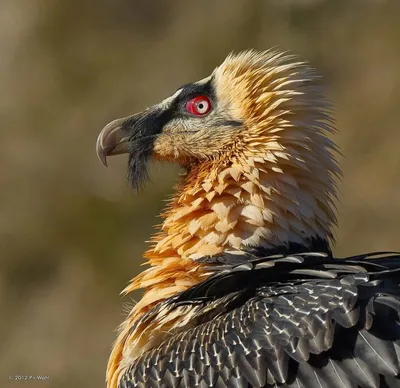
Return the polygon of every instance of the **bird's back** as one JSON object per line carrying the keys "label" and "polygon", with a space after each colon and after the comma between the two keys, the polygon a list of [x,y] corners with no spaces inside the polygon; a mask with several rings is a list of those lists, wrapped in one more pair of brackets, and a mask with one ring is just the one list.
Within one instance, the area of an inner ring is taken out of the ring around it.
{"label": "bird's back", "polygon": [[159,345],[135,360],[121,380],[120,387],[134,387],[275,387],[334,388],[400,387],[400,323],[400,256],[393,254],[369,254],[337,260],[323,253],[299,254],[262,257],[246,254],[225,255],[210,259],[210,269],[217,272],[203,282],[163,302],[143,317],[141,321],[160,319],[160,316],[174,314],[179,310],[188,317],[184,326],[177,328]]}

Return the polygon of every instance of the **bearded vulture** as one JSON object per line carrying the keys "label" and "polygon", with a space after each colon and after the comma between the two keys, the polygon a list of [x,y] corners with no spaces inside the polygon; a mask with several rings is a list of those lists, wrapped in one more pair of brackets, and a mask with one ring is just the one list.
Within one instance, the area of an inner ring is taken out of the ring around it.
{"label": "bearded vulture", "polygon": [[186,171],[163,215],[163,221],[152,239],[151,247],[144,255],[149,267],[132,280],[123,292],[144,289],[144,295],[132,309],[121,326],[108,363],[107,388],[159,387],[170,388],[183,387],[254,388],[269,387],[314,388],[355,388],[400,387],[400,272],[400,255],[388,252],[369,253],[345,258],[334,257],[331,250],[335,223],[336,179],[340,172],[336,159],[338,149],[329,138],[334,129],[330,105],[323,95],[320,79],[309,65],[286,53],[252,50],[228,56],[207,78],[183,86],[161,102],[138,113],[111,122],[100,132],[96,147],[99,158],[105,165],[107,156],[125,153],[129,154],[128,179],[135,189],[140,189],[148,177],[147,167],[151,159],[178,163]]}

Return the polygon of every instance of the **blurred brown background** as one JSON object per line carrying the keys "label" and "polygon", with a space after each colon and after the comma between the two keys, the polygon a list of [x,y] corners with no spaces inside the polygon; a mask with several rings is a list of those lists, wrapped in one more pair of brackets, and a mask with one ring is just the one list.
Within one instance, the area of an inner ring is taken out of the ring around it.
{"label": "blurred brown background", "polygon": [[[291,50],[312,63],[324,77],[330,97],[336,105],[339,134],[335,137],[345,156],[342,161],[344,176],[341,188],[336,253],[341,255],[373,250],[400,250],[400,42],[400,1],[356,0],[216,0],[194,1],[72,0],[0,0],[0,107],[1,129],[0,178],[0,387],[103,387],[106,362],[117,326],[123,319],[122,301],[119,293],[130,278],[140,270],[141,256],[166,195],[171,192],[178,170],[171,166],[155,166],[153,180],[140,195],[135,196],[125,183],[126,161],[124,157],[112,159],[108,171],[97,160],[94,147],[98,131],[112,119],[127,115],[161,100],[181,85],[205,77],[232,49],[277,47]],[[7,379],[9,375],[43,375],[51,378],[43,382],[16,382]]]}

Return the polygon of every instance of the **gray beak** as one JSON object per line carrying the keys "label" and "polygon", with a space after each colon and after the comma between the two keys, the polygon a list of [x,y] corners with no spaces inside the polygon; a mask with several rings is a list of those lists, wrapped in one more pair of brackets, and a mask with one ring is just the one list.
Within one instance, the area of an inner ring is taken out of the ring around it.
{"label": "gray beak", "polygon": [[126,121],[126,118],[120,118],[122,119],[117,119],[111,122],[104,127],[100,133],[97,139],[96,146],[96,152],[98,157],[103,165],[107,167],[107,156],[114,155],[124,154],[129,152],[129,137],[125,131],[123,131],[123,125]]}

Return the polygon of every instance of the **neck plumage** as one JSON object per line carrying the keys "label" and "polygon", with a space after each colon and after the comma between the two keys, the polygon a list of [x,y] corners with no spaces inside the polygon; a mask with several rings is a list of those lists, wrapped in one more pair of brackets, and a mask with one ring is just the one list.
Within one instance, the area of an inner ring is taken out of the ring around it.
{"label": "neck plumage", "polygon": [[131,313],[131,317],[137,317],[146,312],[158,302],[190,287],[202,281],[206,275],[202,264],[196,260],[206,256],[215,256],[227,251],[238,251],[254,248],[272,251],[278,247],[298,246],[308,250],[312,241],[323,241],[327,243],[332,240],[331,227],[336,221],[332,206],[333,198],[329,195],[335,190],[332,178],[328,172],[316,171],[324,167],[313,162],[311,170],[306,160],[299,158],[290,159],[276,142],[274,152],[270,151],[274,144],[268,144],[269,151],[264,151],[259,155],[250,152],[239,158],[231,158],[226,164],[219,161],[208,161],[191,169],[178,189],[179,195],[172,200],[163,216],[161,231],[152,238],[153,246],[145,254],[150,267],[135,278],[123,292],[127,293],[139,288],[145,288],[144,296]]}

